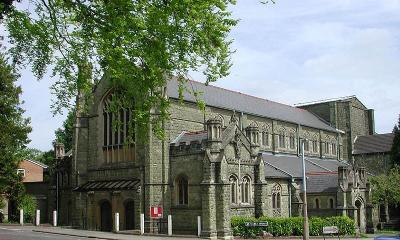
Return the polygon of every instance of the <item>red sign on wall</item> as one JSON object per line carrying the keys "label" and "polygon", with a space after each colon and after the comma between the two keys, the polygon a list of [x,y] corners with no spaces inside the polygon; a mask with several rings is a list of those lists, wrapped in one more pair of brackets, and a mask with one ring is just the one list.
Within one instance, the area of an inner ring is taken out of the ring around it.
{"label": "red sign on wall", "polygon": [[150,217],[153,219],[158,219],[163,218],[163,208],[159,206],[151,206],[150,209]]}

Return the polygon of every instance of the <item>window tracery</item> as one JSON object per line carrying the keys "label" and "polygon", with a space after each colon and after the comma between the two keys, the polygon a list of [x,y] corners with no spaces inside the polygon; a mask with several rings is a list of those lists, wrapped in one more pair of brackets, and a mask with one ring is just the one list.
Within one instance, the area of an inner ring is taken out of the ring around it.
{"label": "window tracery", "polygon": [[108,164],[118,162],[129,161],[134,159],[134,150],[133,143],[128,143],[129,133],[135,135],[134,130],[134,126],[130,126],[131,122],[131,109],[121,109],[118,111],[112,111],[111,106],[112,94],[109,94],[103,102],[102,112],[103,120],[103,155],[104,163]]}

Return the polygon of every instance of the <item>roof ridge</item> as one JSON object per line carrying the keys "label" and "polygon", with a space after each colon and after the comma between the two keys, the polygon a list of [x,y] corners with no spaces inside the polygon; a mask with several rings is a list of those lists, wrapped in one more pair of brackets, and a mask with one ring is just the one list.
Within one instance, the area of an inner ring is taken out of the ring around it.
{"label": "roof ridge", "polygon": [[23,160],[28,161],[39,166],[43,168],[47,168],[49,167],[45,164],[35,160],[29,159],[25,159]]}
{"label": "roof ridge", "polygon": [[347,96],[333,98],[330,98],[318,100],[305,102],[301,103],[293,104],[298,107],[303,106],[312,105],[322,103],[324,103],[336,101],[341,101],[350,99],[355,97],[356,98],[357,98],[356,95],[351,95]]}

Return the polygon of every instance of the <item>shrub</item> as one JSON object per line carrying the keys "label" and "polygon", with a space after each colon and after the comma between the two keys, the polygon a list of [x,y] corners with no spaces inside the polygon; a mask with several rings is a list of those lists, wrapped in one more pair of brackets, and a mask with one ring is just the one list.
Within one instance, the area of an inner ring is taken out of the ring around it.
{"label": "shrub", "polygon": [[37,203],[35,199],[28,195],[24,195],[21,200],[19,204],[18,209],[23,209],[24,211],[24,222],[32,222],[35,216],[35,212],[37,207]]}
{"label": "shrub", "polygon": [[[231,220],[232,231],[235,236],[240,236],[248,238],[253,238],[260,235],[264,231],[268,232],[274,236],[301,236],[303,233],[303,217],[279,218],[263,217],[259,218],[245,217],[233,217]],[[348,217],[342,216],[336,216],[334,217],[328,217],[324,218],[316,217],[311,217],[309,220],[309,231],[311,236],[315,236],[322,235],[322,228],[325,226],[338,226],[340,235],[353,235],[355,232],[354,221]],[[245,224],[247,222],[268,222],[268,226],[264,227],[246,227]]]}

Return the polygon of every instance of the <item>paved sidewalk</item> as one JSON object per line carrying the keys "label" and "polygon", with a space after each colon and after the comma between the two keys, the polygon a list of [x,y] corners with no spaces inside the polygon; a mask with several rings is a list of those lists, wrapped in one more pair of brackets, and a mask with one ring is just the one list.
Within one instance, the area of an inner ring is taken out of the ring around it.
{"label": "paved sidewalk", "polygon": [[73,236],[80,237],[93,238],[111,240],[129,240],[142,239],[144,238],[148,240],[172,239],[191,240],[196,239],[195,237],[187,236],[188,237],[182,236],[178,236],[156,235],[147,235],[149,234],[144,235],[128,234],[121,233],[119,234],[108,232],[93,231],[73,229],[69,229],[57,227],[36,227],[31,230],[37,232],[49,233],[54,234]]}
{"label": "paved sidewalk", "polygon": [[148,235],[150,234],[142,235],[126,234],[122,232],[119,234],[108,232],[93,231],[73,229],[64,228],[60,227],[44,226],[22,226],[15,224],[0,224],[0,229],[7,229],[15,231],[30,231],[40,233],[54,234],[59,235],[70,236],[80,238],[91,238],[95,239],[116,240],[136,240],[140,239],[153,240],[170,239],[189,240],[200,239],[194,236],[178,236],[156,235]]}
{"label": "paved sidewalk", "polygon": [[[177,235],[173,236],[161,235],[148,235],[150,234],[143,235],[129,234],[122,232],[118,234],[114,233],[94,231],[81,230],[75,229],[71,229],[59,227],[54,227],[47,225],[38,226],[38,227],[30,225],[26,226],[22,226],[15,224],[0,224],[0,229],[7,229],[17,231],[19,230],[24,231],[30,231],[40,233],[54,234],[82,238],[107,239],[105,240],[133,240],[142,239],[151,240],[172,239],[187,240],[191,240],[200,239],[195,236],[185,236]],[[368,234],[367,237],[343,237],[341,236],[340,240],[371,240],[379,236],[392,236],[395,234]],[[301,240],[302,237],[273,237],[267,239],[290,240]],[[337,237],[327,237],[326,240],[337,240]],[[310,237],[310,239],[324,239],[320,236],[318,237]]]}

